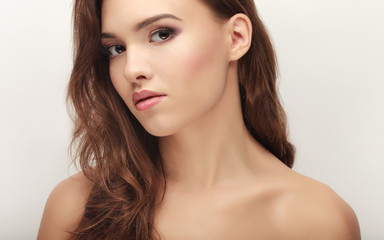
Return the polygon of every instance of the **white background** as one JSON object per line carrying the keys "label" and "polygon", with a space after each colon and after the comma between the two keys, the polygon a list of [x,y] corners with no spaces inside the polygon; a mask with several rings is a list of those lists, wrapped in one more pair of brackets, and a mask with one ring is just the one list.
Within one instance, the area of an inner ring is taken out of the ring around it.
{"label": "white background", "polygon": [[[353,207],[359,218],[363,239],[372,240],[384,240],[384,156],[384,42],[384,0],[256,0],[260,13],[270,32],[276,48],[280,66],[280,91],[289,119],[291,138],[297,148],[296,171],[328,184]],[[0,240],[35,239],[46,199],[52,188],[71,173],[67,151],[72,127],[65,108],[65,90],[71,67],[71,1],[33,0],[16,1],[2,1],[0,8],[0,163]]]}

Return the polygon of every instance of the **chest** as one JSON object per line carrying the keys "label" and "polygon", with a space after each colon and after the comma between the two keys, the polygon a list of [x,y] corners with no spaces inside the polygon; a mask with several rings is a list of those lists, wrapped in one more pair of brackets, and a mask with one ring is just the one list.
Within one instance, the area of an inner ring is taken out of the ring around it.
{"label": "chest", "polygon": [[276,239],[274,234],[271,216],[271,210],[264,200],[252,197],[236,196],[218,196],[207,198],[169,197],[165,198],[161,206],[157,209],[155,217],[155,225],[160,235],[162,240],[227,240],[239,239],[243,240],[268,239]]}

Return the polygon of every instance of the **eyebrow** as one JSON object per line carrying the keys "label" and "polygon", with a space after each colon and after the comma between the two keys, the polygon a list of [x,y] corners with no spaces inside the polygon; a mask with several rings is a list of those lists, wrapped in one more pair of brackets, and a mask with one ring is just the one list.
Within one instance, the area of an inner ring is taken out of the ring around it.
{"label": "eyebrow", "polygon": [[171,14],[160,14],[146,19],[137,24],[135,28],[135,31],[139,31],[143,28],[153,23],[162,19],[168,18],[173,19],[180,21],[182,21],[181,19]]}
{"label": "eyebrow", "polygon": [[[174,19],[179,21],[183,21],[181,19],[171,14],[160,14],[146,19],[142,21],[137,24],[136,25],[134,29],[137,32],[149,25],[150,25],[162,19],[171,18],[169,19]],[[115,38],[117,37],[112,34],[108,33],[102,33],[101,36],[101,38]]]}

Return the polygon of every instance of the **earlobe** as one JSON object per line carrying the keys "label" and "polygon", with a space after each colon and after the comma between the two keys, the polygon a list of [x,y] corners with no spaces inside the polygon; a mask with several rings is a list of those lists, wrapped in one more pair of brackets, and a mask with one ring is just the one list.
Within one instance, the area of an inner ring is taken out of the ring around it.
{"label": "earlobe", "polygon": [[231,17],[228,22],[231,36],[230,57],[230,61],[234,61],[238,60],[247,53],[250,47],[252,40],[252,25],[249,19],[245,14],[240,13]]}

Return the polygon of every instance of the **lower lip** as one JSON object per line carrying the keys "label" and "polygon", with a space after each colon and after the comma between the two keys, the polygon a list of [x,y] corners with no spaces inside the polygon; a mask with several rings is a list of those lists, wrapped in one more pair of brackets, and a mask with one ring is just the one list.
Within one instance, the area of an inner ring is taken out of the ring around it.
{"label": "lower lip", "polygon": [[165,96],[157,96],[153,97],[143,101],[141,101],[135,105],[136,109],[139,111],[143,111],[148,109],[154,106],[162,101]]}

